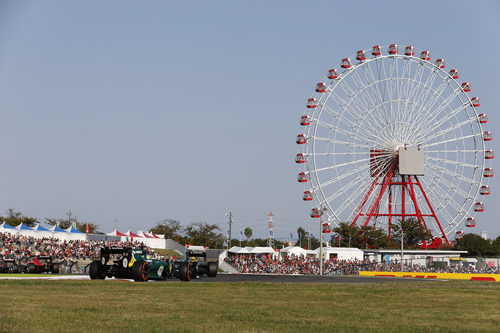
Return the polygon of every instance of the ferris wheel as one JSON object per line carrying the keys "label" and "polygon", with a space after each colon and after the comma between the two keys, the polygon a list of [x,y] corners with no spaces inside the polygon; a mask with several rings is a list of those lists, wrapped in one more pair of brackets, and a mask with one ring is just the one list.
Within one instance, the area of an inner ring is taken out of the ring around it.
{"label": "ferris wheel", "polygon": [[421,227],[431,232],[435,241],[449,243],[452,237],[456,238],[463,234],[462,227],[476,226],[475,214],[484,211],[483,197],[491,194],[487,180],[494,175],[491,163],[494,151],[486,146],[492,139],[491,132],[486,129],[487,115],[479,112],[480,99],[471,94],[471,84],[459,80],[459,70],[447,67],[443,57],[431,62],[431,52],[424,50],[419,52],[412,46],[407,46],[401,54],[396,43],[385,48],[377,45],[370,49],[358,51],[354,57],[342,59],[339,66],[328,70],[326,77],[316,85],[314,94],[307,101],[305,114],[300,118],[301,132],[295,140],[300,149],[294,161],[304,168],[298,175],[298,182],[305,184],[303,200],[316,202],[310,213],[313,218],[326,217],[328,223],[337,225],[341,222],[367,227],[381,228],[390,234],[392,224],[411,218],[417,219]]}

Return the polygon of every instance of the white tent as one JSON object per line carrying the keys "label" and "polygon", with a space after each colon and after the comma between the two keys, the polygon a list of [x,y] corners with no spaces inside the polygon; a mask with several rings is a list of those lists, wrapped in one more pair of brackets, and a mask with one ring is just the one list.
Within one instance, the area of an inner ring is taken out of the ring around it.
{"label": "white tent", "polygon": [[[364,252],[357,248],[334,247],[323,247],[323,257],[326,259],[336,258],[339,260],[353,260],[355,259],[360,260],[364,260]],[[315,250],[317,256],[319,257],[320,248]]]}
{"label": "white tent", "polygon": [[306,257],[308,252],[308,251],[300,247],[296,246],[290,246],[280,249],[280,255],[283,256],[287,255],[288,256],[294,256],[299,257],[301,256]]}
{"label": "white tent", "polygon": [[235,254],[250,254],[251,252],[245,248],[243,248],[236,246],[232,246],[227,252]]}

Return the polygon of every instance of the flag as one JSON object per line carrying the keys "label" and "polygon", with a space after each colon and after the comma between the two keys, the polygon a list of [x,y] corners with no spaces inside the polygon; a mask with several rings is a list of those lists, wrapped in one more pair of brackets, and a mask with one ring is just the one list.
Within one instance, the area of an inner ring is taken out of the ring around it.
{"label": "flag", "polygon": [[223,247],[227,247],[227,243],[225,240],[223,243]]}
{"label": "flag", "polygon": [[290,231],[290,239],[293,239],[293,235]]}

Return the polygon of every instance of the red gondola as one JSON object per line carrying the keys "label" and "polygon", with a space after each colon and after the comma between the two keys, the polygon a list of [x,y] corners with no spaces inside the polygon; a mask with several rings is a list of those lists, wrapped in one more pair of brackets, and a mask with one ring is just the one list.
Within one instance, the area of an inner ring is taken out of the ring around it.
{"label": "red gondola", "polygon": [[366,56],[364,50],[359,50],[357,53],[356,59],[359,61],[361,61],[366,60]]}
{"label": "red gondola", "polygon": [[474,217],[468,217],[466,221],[466,222],[465,226],[468,227],[475,227],[476,225],[476,221]]}
{"label": "red gondola", "polygon": [[479,194],[480,193],[482,195],[490,195],[491,191],[490,193],[490,187],[487,185],[482,185],[480,188]]}
{"label": "red gondola", "polygon": [[319,105],[318,104],[315,98],[309,98],[307,102],[307,108],[315,108]]}
{"label": "red gondola", "polygon": [[405,51],[405,55],[409,56],[413,56],[415,54],[414,49],[414,47],[410,45],[411,46],[406,46]]}
{"label": "red gondola", "polygon": [[436,60],[435,64],[437,67],[442,69],[446,67],[445,62],[443,58],[440,58]]}
{"label": "red gondola", "polygon": [[300,125],[305,126],[309,126],[311,123],[311,118],[309,116],[305,115],[304,114],[301,118]]}
{"label": "red gondola", "polygon": [[474,203],[474,211],[479,212],[483,212],[484,210],[484,203],[482,202],[478,202]]}
{"label": "red gondola", "polygon": [[297,178],[298,182],[303,183],[308,182],[308,175],[306,173],[302,172],[300,173],[299,173]]}
{"label": "red gondola", "polygon": [[328,72],[328,78],[331,79],[337,79],[338,77],[338,73],[337,75],[336,69],[330,69]]}
{"label": "red gondola", "polygon": [[312,208],[310,215],[313,218],[317,218],[321,217],[321,211],[317,208]]}
{"label": "red gondola", "polygon": [[420,55],[420,59],[428,61],[431,59],[430,52],[426,50],[424,51],[422,51]]}
{"label": "red gondola", "polygon": [[323,223],[322,228],[322,232],[325,233],[331,233],[332,231],[331,225],[327,223]]}
{"label": "red gondola", "polygon": [[455,234],[456,234],[455,238],[458,239],[462,238],[464,236],[464,232],[461,230],[457,230]]}
{"label": "red gondola", "polygon": [[303,197],[302,197],[304,201],[311,201],[313,200],[313,196],[311,192],[310,191],[306,191],[303,193]]}
{"label": "red gondola", "polygon": [[493,171],[493,169],[491,168],[484,168],[483,172],[483,176],[489,178],[494,176]]}
{"label": "red gondola", "polygon": [[459,77],[459,73],[457,69],[451,69],[449,73],[450,76],[454,79],[458,79]]}
{"label": "red gondola", "polygon": [[492,141],[492,135],[490,131],[484,131],[483,134],[483,140],[486,141]]}
{"label": "red gondola", "polygon": [[471,85],[467,82],[463,82],[461,85],[463,91],[465,92],[469,92],[471,91],[470,86]]}
{"label": "red gondola", "polygon": [[295,162],[298,163],[305,163],[306,161],[305,157],[303,153],[299,153],[296,155]]}
{"label": "red gondola", "polygon": [[347,69],[351,67],[351,63],[349,58],[343,58],[341,62],[341,67]]}
{"label": "red gondola", "polygon": [[392,55],[397,54],[398,52],[398,48],[397,44],[391,44],[389,47],[388,53]]}
{"label": "red gondola", "polygon": [[326,90],[326,85],[322,82],[318,82],[320,83],[317,83],[315,91],[319,93],[324,93]]}
{"label": "red gondola", "polygon": [[381,54],[381,47],[380,45],[376,45],[372,47],[372,55],[375,56],[380,56]]}
{"label": "red gondola", "polygon": [[494,154],[492,149],[488,149],[486,150],[485,151],[485,159],[492,159],[494,158]]}
{"label": "red gondola", "polygon": [[486,114],[479,114],[478,117],[479,122],[483,124],[488,122],[488,118]]}
{"label": "red gondola", "polygon": [[480,105],[480,99],[477,97],[473,97],[472,99],[471,97],[472,106],[477,107],[481,106]]}
{"label": "red gondola", "polygon": [[304,134],[298,134],[296,139],[296,143],[299,144],[306,144],[307,142],[307,140]]}

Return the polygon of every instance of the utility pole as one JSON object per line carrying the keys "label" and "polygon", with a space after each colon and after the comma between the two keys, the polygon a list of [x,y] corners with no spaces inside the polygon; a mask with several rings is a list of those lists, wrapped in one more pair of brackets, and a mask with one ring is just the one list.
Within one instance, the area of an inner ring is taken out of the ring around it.
{"label": "utility pole", "polygon": [[229,219],[228,223],[229,227],[228,236],[228,249],[232,248],[231,247],[231,230],[233,222],[232,219],[232,211],[225,215],[227,215]]}

